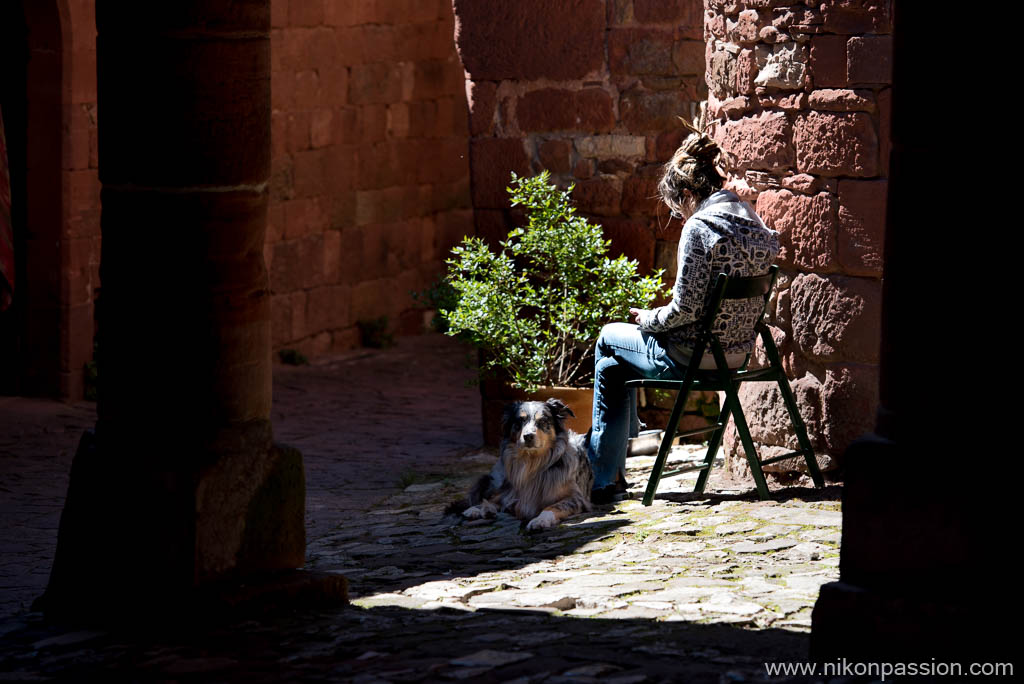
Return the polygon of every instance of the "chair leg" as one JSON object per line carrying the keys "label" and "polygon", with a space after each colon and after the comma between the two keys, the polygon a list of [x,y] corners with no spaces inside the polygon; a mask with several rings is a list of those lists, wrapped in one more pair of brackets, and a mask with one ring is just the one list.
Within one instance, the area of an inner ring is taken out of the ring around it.
{"label": "chair leg", "polygon": [[815,487],[820,488],[824,487],[824,482],[822,474],[816,460],[812,446],[808,437],[805,424],[799,412],[793,392],[785,375],[781,374],[778,383],[781,394],[794,427],[800,448],[804,453],[805,462]]}
{"label": "chair leg", "polygon": [[757,490],[760,500],[770,500],[770,495],[756,450],[753,443],[746,420],[739,401],[737,387],[731,381],[727,386],[726,391],[728,400],[731,405],[732,413]]}
{"label": "chair leg", "polygon": [[[653,499],[673,440],[674,440],[679,420],[686,402],[686,398],[692,381],[688,381],[683,384],[679,391],[668,422],[665,429],[665,434],[659,449],[658,455],[652,469],[647,487],[642,501],[644,506],[652,506]],[[688,373],[686,380],[690,380]]]}
{"label": "chair leg", "polygon": [[714,458],[721,444],[731,413],[731,404],[727,397],[723,404],[718,420],[723,426],[714,432],[710,438],[708,450],[704,460],[705,469],[700,471],[693,491],[696,493],[703,493],[707,483]]}

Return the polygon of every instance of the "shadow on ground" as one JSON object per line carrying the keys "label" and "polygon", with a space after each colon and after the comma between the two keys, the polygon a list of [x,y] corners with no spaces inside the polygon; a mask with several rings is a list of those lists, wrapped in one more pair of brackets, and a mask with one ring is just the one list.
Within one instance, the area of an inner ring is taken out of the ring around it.
{"label": "shadow on ground", "polygon": [[[30,614],[24,627],[6,635],[0,655],[0,672],[6,681],[33,680],[79,681],[280,682],[347,681],[376,682],[466,681],[627,682],[656,681],[716,682],[768,680],[764,664],[807,659],[807,635],[779,629],[754,630],[723,624],[558,617],[535,611],[499,611],[413,610],[396,607],[361,608],[349,607],[335,611],[295,612],[216,627],[193,625],[173,627],[138,626],[113,632],[83,631],[44,625]],[[775,678],[770,681],[798,681]]]}

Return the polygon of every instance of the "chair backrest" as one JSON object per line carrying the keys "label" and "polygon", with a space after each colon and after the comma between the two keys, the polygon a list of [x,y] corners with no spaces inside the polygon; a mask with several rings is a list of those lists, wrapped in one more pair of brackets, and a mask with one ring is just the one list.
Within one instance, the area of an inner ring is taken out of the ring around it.
{"label": "chair backrest", "polygon": [[754,335],[759,328],[765,313],[772,289],[777,277],[778,265],[771,265],[767,273],[761,276],[745,277],[731,277],[723,273],[718,274],[711,295],[702,326],[705,331],[713,330],[714,320],[718,315],[722,302],[729,299],[748,299],[759,296],[763,297],[764,305],[752,332]]}

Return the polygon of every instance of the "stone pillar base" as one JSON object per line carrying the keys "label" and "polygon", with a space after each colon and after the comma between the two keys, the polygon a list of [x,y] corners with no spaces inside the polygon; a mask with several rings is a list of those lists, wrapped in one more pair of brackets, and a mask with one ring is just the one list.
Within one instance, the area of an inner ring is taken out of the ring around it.
{"label": "stone pillar base", "polygon": [[300,568],[304,564],[305,542],[304,514],[305,484],[301,452],[293,448],[269,442],[269,424],[254,424],[233,429],[231,437],[220,441],[210,459],[201,457],[211,446],[198,447],[186,458],[172,458],[157,445],[147,449],[143,444],[132,450],[99,439],[94,431],[84,433],[73,461],[68,494],[60,524],[57,549],[48,589],[35,606],[49,615],[98,619],[127,615],[175,613],[181,604],[190,605],[206,586]]}
{"label": "stone pillar base", "polygon": [[975,635],[989,635],[993,630],[982,623],[981,606],[972,607],[961,599],[968,586],[949,586],[949,595],[911,596],[892,595],[839,581],[823,585],[813,611],[811,642],[811,659],[820,662],[834,662],[844,658],[851,663],[885,662],[890,663],[928,662],[934,658],[936,662],[979,662],[1005,656],[1008,651],[996,647],[996,643],[986,638],[971,638]]}
{"label": "stone pillar base", "polygon": [[950,446],[927,441],[922,430],[911,447],[870,433],[855,442],[846,453],[840,581],[822,586],[812,617],[811,657],[823,663],[844,658],[851,662],[907,663],[912,662],[1005,662],[1010,651],[996,614],[1012,615],[1013,588],[1001,589],[998,557],[1006,552],[987,534],[1004,520],[999,501],[977,502],[963,486],[963,464],[957,462],[958,451]]}

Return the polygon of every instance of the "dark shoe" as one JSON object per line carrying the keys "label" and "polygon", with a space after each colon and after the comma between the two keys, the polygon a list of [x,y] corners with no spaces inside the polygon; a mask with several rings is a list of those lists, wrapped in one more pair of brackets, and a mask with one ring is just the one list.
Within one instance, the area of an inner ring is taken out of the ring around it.
{"label": "dark shoe", "polygon": [[616,497],[619,493],[615,484],[611,484],[604,487],[592,489],[590,496],[590,499],[593,504],[600,505],[606,505],[614,502]]}
{"label": "dark shoe", "polygon": [[591,502],[598,505],[609,504],[627,497],[624,496],[628,489],[628,484],[620,471],[615,483],[599,488],[592,489],[591,494]]}

